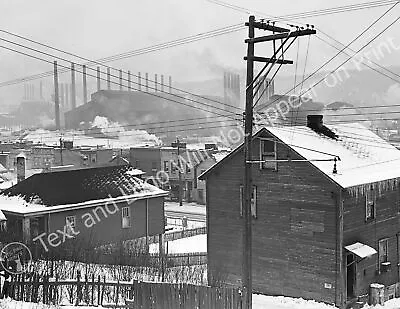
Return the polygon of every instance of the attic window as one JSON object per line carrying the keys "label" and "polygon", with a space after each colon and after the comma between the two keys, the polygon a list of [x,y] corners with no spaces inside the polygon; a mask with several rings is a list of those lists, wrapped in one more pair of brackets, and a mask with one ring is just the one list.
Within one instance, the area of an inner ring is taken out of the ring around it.
{"label": "attic window", "polygon": [[276,143],[277,142],[272,139],[260,139],[260,161],[266,161],[260,163],[260,169],[278,170],[277,169],[277,162],[275,161],[270,161],[272,160],[276,160],[277,158],[276,147]]}

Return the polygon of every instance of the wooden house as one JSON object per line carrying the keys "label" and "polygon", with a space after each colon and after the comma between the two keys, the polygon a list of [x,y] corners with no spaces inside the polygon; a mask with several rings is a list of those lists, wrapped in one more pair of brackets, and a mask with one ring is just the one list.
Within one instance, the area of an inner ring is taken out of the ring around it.
{"label": "wooden house", "polygon": [[[64,243],[65,239],[76,238],[92,245],[114,243],[119,241],[164,233],[164,198],[168,193],[145,182],[142,178],[143,172],[127,165],[79,169],[36,174],[3,191],[0,197],[0,207],[7,219],[7,227],[15,236],[16,240],[22,240],[26,243],[42,244],[44,248],[57,244]],[[19,197],[21,201],[15,201],[12,197]],[[63,236],[67,230],[69,236]]]}
{"label": "wooden house", "polygon": [[[322,125],[322,116],[309,116],[307,126],[285,127],[263,127],[255,134],[252,143],[252,243],[253,287],[254,291],[267,294],[306,298],[342,306],[365,299],[369,292],[371,283],[380,283],[390,288],[400,280],[400,216],[398,183],[400,175],[400,151],[361,125],[354,124],[329,126]],[[199,179],[205,179],[207,188],[208,266],[209,283],[214,284],[241,285],[243,246],[243,231],[242,190],[244,182],[244,154],[242,145],[201,175]]]}

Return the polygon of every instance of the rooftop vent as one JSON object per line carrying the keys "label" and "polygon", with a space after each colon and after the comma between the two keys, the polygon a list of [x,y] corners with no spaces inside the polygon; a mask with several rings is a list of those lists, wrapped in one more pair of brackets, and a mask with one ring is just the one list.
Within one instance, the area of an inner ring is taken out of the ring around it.
{"label": "rooftop vent", "polygon": [[321,134],[333,139],[337,139],[338,137],[335,133],[323,124],[323,115],[307,115],[307,126],[315,132],[319,134]]}

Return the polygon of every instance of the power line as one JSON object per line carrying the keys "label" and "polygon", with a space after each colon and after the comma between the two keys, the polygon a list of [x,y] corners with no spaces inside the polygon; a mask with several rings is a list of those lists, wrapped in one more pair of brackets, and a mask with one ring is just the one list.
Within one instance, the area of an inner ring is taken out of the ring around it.
{"label": "power line", "polygon": [[[70,52],[53,47],[47,44],[42,43],[17,34],[12,33],[8,31],[0,29],[0,31],[9,35],[25,40],[29,42],[34,43],[59,52],[75,57],[88,62],[84,65],[100,65],[105,67],[108,69],[118,70],[117,69],[106,65],[98,61],[94,61],[89,59]],[[209,98],[189,92],[175,87],[169,86],[169,88],[204,99],[226,106],[240,110],[242,110],[235,106]],[[8,40],[2,39],[2,40],[7,42],[13,44],[27,48],[26,45],[19,44]],[[139,78],[141,78],[140,76],[134,73],[131,73],[132,76]],[[146,79],[149,81],[157,85],[157,82],[150,79]],[[31,48],[28,49],[34,50],[38,52],[37,49]],[[127,73],[126,71],[122,71],[123,73]],[[61,60],[68,61],[63,59]],[[57,58],[60,59],[62,58]]]}
{"label": "power line", "polygon": [[[236,24],[229,26],[225,27],[199,34],[190,36],[180,39],[159,44],[144,48],[108,57],[97,60],[96,63],[104,63],[116,61],[157,51],[190,43],[222,35],[228,34],[246,29],[242,24]],[[50,71],[38,74],[24,77],[0,83],[0,87],[12,85],[32,80],[48,77],[53,75],[53,71]],[[69,72],[70,68],[66,68],[59,73]],[[86,64],[89,65],[94,62],[93,61]]]}
{"label": "power line", "polygon": [[[226,116],[203,108],[197,107],[175,100],[158,95],[157,94],[144,91],[140,90],[141,89],[134,88],[134,90],[150,95],[164,99],[173,102],[190,107],[212,113],[222,116]],[[204,103],[188,98],[183,97],[175,94],[170,93],[160,90],[160,92],[165,93],[168,95],[178,97],[185,100],[189,101],[215,109],[217,109],[226,112],[226,110],[221,108]],[[0,48],[3,48],[23,55],[26,56],[48,63],[52,63],[53,62],[39,57],[22,52],[8,47],[2,46],[0,46]],[[119,83],[118,82],[110,81],[111,83],[119,85]],[[95,75],[87,74],[89,76],[98,78]],[[60,64],[59,64],[60,67],[69,68]],[[152,87],[148,87],[148,88],[156,90],[156,88]],[[104,78],[100,78],[101,80],[105,80]],[[67,60],[63,60],[67,62],[69,61]],[[113,75],[111,76],[115,77],[117,76]],[[124,79],[122,80],[126,81],[128,80]],[[136,82],[132,82],[137,84],[139,84]],[[58,57],[57,57],[59,59],[63,59]],[[234,116],[235,114],[231,112]],[[28,47],[28,49],[32,49],[30,48]],[[78,70],[75,71],[79,72]],[[43,53],[45,52],[40,52]]]}
{"label": "power line", "polygon": [[[323,64],[311,74],[301,81],[301,83],[309,79],[316,74],[323,68],[335,59],[343,50],[347,48],[364,34],[378,22],[392,10],[400,2],[396,2],[393,6],[386,11],[377,19],[365,29],[335,55]],[[365,48],[371,43],[375,40],[383,33],[397,22],[400,18],[399,16],[391,23],[369,41],[359,49],[358,49],[356,53],[348,59],[342,63],[320,80],[312,86],[308,88],[305,92],[306,93],[317,86],[317,85],[321,83],[329,76],[337,71],[341,67],[349,61],[356,55]],[[289,90],[283,95],[286,95],[291,92],[293,88]],[[279,100],[275,100],[268,105],[272,105]]]}

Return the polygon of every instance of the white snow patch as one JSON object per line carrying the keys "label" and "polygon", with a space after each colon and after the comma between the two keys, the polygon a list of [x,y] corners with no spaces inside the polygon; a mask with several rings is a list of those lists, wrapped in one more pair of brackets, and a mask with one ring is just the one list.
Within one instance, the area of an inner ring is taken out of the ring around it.
{"label": "white snow patch", "polygon": [[[182,253],[205,252],[207,252],[207,235],[198,235],[167,242],[168,243],[167,248],[168,246],[168,253],[173,254]],[[159,250],[158,244],[150,244],[150,253],[158,253],[158,248]]]}

